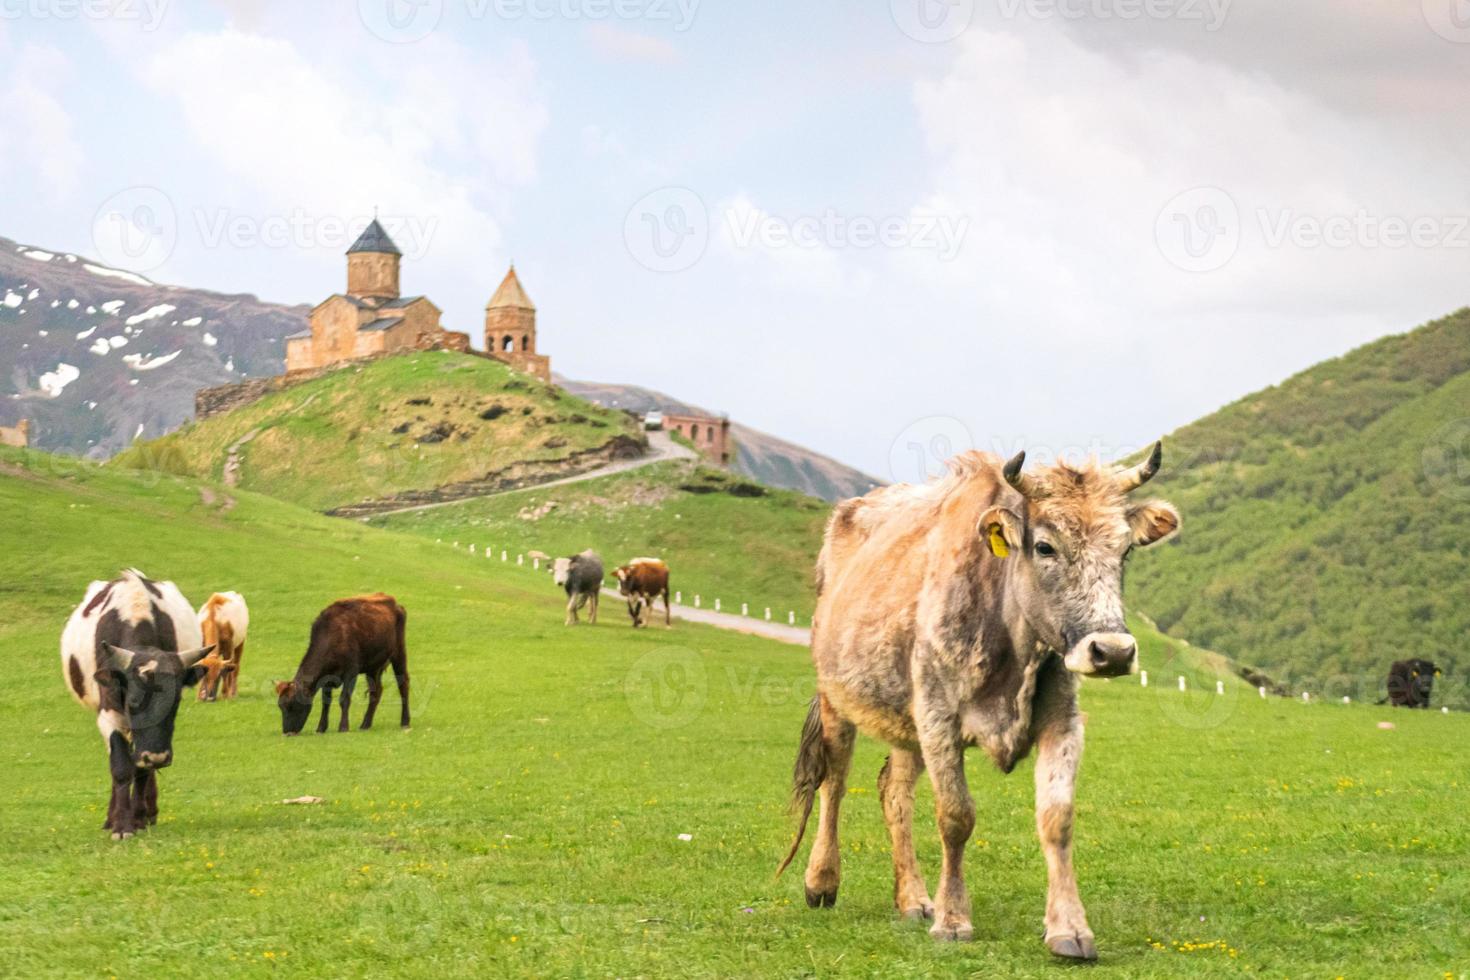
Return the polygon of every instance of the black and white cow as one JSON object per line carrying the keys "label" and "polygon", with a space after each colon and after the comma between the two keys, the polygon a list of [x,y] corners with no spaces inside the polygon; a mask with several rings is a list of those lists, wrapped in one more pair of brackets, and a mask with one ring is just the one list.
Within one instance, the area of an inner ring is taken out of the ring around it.
{"label": "black and white cow", "polygon": [[589,623],[596,624],[599,599],[604,580],[604,567],[600,557],[595,551],[588,549],[577,555],[555,559],[552,570],[553,578],[556,585],[563,588],[568,597],[565,625],[572,625],[578,622],[577,611],[585,604],[589,605]]}
{"label": "black and white cow", "polygon": [[113,840],[128,838],[158,820],[156,770],[171,765],[173,730],[183,687],[195,685],[210,667],[206,658],[213,648],[202,646],[201,632],[193,608],[172,582],[154,582],[132,568],[112,582],[92,582],[82,603],[73,612],[60,639],[63,676],[70,692],[83,705],[96,713],[97,724],[109,752],[112,788],[105,828],[112,831]]}

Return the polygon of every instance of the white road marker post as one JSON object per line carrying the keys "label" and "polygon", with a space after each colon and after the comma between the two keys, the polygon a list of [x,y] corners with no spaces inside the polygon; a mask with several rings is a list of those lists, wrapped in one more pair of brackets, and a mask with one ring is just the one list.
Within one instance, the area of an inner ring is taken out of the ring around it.
{"label": "white road marker post", "polygon": [[764,617],[765,621],[770,622],[772,619],[772,612],[770,607],[766,607]]}
{"label": "white road marker post", "polygon": [[1224,684],[1222,680],[1217,680],[1216,685],[1216,689],[1217,695],[1224,695]]}
{"label": "white road marker post", "polygon": [[1258,687],[1258,691],[1260,698],[1265,699],[1266,697],[1266,689],[1264,685]]}
{"label": "white road marker post", "polygon": [[1186,680],[1184,676],[1180,675],[1178,678],[1178,688],[1180,692],[1186,692]]}
{"label": "white road marker post", "polygon": [[749,616],[749,611],[748,603],[741,603],[741,616]]}
{"label": "white road marker post", "polygon": [[1145,669],[1140,672],[1140,686],[1146,688],[1148,685],[1148,673]]}
{"label": "white road marker post", "polygon": [[682,591],[676,591],[675,596],[675,604],[682,604]]}
{"label": "white road marker post", "polygon": [[788,611],[788,624],[794,626],[795,624],[795,615],[794,611]]}
{"label": "white road marker post", "polygon": [[714,601],[714,608],[716,612],[721,611],[721,601],[718,597]]}
{"label": "white road marker post", "polygon": [[701,597],[698,593],[694,597],[694,608],[701,608]]}

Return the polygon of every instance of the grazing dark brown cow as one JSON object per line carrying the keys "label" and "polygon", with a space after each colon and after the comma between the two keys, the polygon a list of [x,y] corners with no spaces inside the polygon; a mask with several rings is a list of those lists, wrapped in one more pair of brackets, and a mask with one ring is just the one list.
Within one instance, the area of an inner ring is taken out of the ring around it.
{"label": "grazing dark brown cow", "polygon": [[1440,672],[1433,662],[1422,659],[1395,661],[1391,666],[1387,680],[1388,702],[1395,706],[1429,709],[1433,682]]}
{"label": "grazing dark brown cow", "polygon": [[655,558],[636,558],[627,564],[615,570],[620,592],[627,600],[629,612],[635,628],[645,625],[652,620],[655,600],[661,595],[665,608],[665,627],[671,626],[669,575],[669,569],[662,560]]}
{"label": "grazing dark brown cow", "polygon": [[391,663],[401,700],[401,727],[410,727],[409,678],[406,662],[406,610],[391,596],[380,593],[336,601],[324,610],[312,624],[309,647],[293,680],[276,683],[284,735],[298,735],[310,713],[318,690],[324,702],[317,732],[327,732],[333,689],[341,688],[339,732],[348,732],[351,696],[358,676],[366,674],[370,700],[359,730],[370,729],[382,692],[381,675]]}
{"label": "grazing dark brown cow", "polygon": [[212,664],[211,647],[203,647],[192,607],[172,582],[153,582],[136,570],[126,570],[117,581],[91,583],[84,598],[69,619],[60,640],[63,677],[73,698],[96,714],[97,725],[108,748],[112,787],[104,829],[110,830],[114,840],[125,839],[157,822],[157,770],[172,764],[172,737],[183,688],[196,684]]}
{"label": "grazing dark brown cow", "polygon": [[[806,900],[813,907],[834,905],[839,884],[838,814],[858,728],[893,746],[879,779],[879,792],[892,843],[896,905],[905,918],[933,918],[936,939],[971,939],[971,908],[961,862],[976,819],[963,765],[966,748],[979,745],[1005,773],[1036,747],[1035,817],[1048,874],[1044,942],[1059,957],[1094,960],[1097,954],[1072,868],[1074,782],[1082,750],[1083,722],[1077,707],[1078,675],[1117,676],[1135,669],[1136,641],[1125,629],[1122,597],[1123,564],[1131,551],[1171,536],[1181,521],[1174,507],[1160,501],[1130,502],[1125,495],[1154,476],[1162,455],[1158,446],[1144,463],[1125,471],[1060,464],[1023,473],[1024,453],[1006,463],[986,453],[967,453],[950,462],[951,476],[926,486],[892,486],[837,505],[829,521],[817,571],[818,601],[811,644],[819,688],[805,723],[794,771],[793,797],[802,821],[782,869],[794,857],[817,793],[821,800],[819,827],[805,875]],[[932,903],[916,859],[912,835],[913,785],[926,767],[930,772],[943,847],[939,889]]]}

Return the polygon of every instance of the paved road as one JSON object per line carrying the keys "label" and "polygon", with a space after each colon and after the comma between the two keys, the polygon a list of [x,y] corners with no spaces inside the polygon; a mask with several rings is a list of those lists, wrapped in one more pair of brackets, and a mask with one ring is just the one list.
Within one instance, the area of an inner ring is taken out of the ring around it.
{"label": "paved road", "polygon": [[[764,637],[801,646],[810,646],[810,628],[793,626],[776,622],[767,622],[760,618],[739,615],[674,603],[671,607],[671,614],[674,618]],[[605,588],[602,593],[616,604],[610,608],[622,615],[625,608],[622,598],[616,589]],[[654,618],[655,627],[662,624],[662,608],[661,603]],[[610,610],[603,610],[601,614],[606,616]]]}
{"label": "paved road", "polygon": [[562,486],[600,478],[671,460],[693,458],[697,455],[695,451],[674,442],[667,432],[661,431],[648,431],[649,453],[639,457],[615,461],[593,470],[555,480],[437,502],[377,511],[358,519],[366,521],[385,515],[433,509],[491,496]]}

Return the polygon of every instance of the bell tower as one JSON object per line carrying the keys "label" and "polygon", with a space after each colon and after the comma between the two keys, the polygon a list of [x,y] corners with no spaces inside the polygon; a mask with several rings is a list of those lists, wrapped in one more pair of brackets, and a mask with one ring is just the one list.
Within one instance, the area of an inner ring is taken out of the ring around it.
{"label": "bell tower", "polygon": [[512,265],[486,307],[485,316],[485,346],[487,351],[498,355],[511,354],[536,354],[536,308],[525,292]]}

